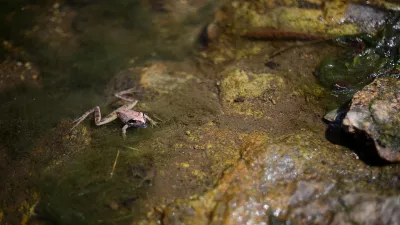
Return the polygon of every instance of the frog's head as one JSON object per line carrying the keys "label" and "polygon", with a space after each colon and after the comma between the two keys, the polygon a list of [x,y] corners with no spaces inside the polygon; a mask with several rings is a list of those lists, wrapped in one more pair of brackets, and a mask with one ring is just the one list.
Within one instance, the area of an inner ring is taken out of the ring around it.
{"label": "frog's head", "polygon": [[137,119],[131,118],[133,119],[128,120],[126,124],[130,127],[137,128],[146,128],[147,126],[147,124],[145,119],[143,116],[143,120],[141,119]]}
{"label": "frog's head", "polygon": [[122,120],[122,122],[130,127],[137,128],[146,128],[147,126],[147,121],[145,116],[143,112],[138,112],[130,110],[122,110],[117,112],[118,117]]}

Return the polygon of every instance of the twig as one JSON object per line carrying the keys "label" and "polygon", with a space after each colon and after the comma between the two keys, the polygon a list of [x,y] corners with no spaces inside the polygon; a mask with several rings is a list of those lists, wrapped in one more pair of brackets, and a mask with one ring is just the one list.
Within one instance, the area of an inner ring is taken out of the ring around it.
{"label": "twig", "polygon": [[110,174],[110,178],[112,178],[116,167],[120,152],[118,149],[117,153],[113,166],[112,170]]}
{"label": "twig", "polygon": [[124,146],[127,148],[135,151],[139,151],[139,149],[128,146]]}
{"label": "twig", "polygon": [[328,41],[331,41],[331,39],[325,39],[321,40],[311,41],[306,43],[296,44],[286,47],[282,48],[268,56],[268,59],[271,59],[287,51],[295,48],[302,47],[313,44],[316,44]]}

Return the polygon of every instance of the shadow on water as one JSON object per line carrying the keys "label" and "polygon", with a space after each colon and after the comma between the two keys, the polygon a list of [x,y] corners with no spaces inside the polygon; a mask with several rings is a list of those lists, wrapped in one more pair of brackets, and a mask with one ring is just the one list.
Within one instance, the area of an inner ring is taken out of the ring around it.
{"label": "shadow on water", "polygon": [[383,159],[379,156],[376,148],[372,140],[364,133],[351,134],[345,131],[342,124],[345,117],[350,108],[351,103],[351,99],[340,100],[330,97],[332,101],[328,104],[328,108],[334,108],[336,109],[331,111],[321,120],[328,125],[325,131],[325,138],[333,144],[343,146],[349,149],[355,153],[359,158],[361,160],[368,165],[373,166],[383,166],[391,164],[391,163]]}
{"label": "shadow on water", "polygon": [[381,166],[390,165],[390,162],[383,159],[379,156],[375,146],[373,142],[366,134],[362,133],[356,135],[345,132],[341,126],[329,124],[325,132],[325,136],[327,140],[334,144],[343,146],[348,148],[354,152],[359,158],[359,159],[363,161],[367,164],[371,166]]}

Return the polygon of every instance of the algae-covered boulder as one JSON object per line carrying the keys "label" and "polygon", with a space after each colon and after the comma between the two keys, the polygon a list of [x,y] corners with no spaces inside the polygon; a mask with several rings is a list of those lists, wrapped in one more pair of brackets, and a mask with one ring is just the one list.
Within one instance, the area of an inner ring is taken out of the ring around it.
{"label": "algae-covered boulder", "polygon": [[[283,31],[291,31],[312,34],[343,35],[348,34],[355,34],[361,32],[375,32],[377,27],[385,21],[386,11],[378,8],[393,9],[397,9],[397,4],[390,4],[385,1],[375,1],[365,5],[366,1],[324,1],[320,0],[306,1],[275,1],[268,0],[264,1],[232,1],[233,14],[236,22],[234,26],[244,30],[248,30],[252,31],[255,28],[272,28]],[[271,35],[267,34],[258,33],[259,35],[254,37],[263,37],[267,36],[271,37]],[[271,30],[266,30],[267,33]]]}
{"label": "algae-covered boulder", "polygon": [[140,83],[143,87],[147,87],[155,90],[161,93],[167,93],[176,89],[180,85],[184,83],[193,78],[193,75],[183,72],[179,72],[171,73],[168,69],[168,63],[155,63],[148,67],[143,68],[143,72],[141,76]]}
{"label": "algae-covered boulder", "polygon": [[[215,188],[198,197],[183,201],[178,201],[161,209],[163,215],[159,218],[156,213],[148,215],[155,220],[143,222],[143,224],[153,224],[160,223],[168,225],[175,224],[282,224],[355,224],[396,224],[400,223],[399,198],[394,194],[399,186],[395,183],[385,187],[389,197],[380,195],[382,191],[380,183],[391,180],[389,169],[383,169],[379,172],[373,170],[354,157],[350,152],[324,147],[325,140],[319,138],[313,133],[304,134],[295,133],[277,138],[272,140],[262,133],[257,133],[246,136],[241,147],[241,157],[233,167],[225,172]],[[376,179],[370,180],[370,173],[375,173]]]}
{"label": "algae-covered boulder", "polygon": [[354,95],[350,108],[343,122],[346,130],[351,133],[358,133],[363,132],[372,139],[380,156],[385,159],[392,162],[400,162],[400,80],[395,78],[381,78],[368,85]]}

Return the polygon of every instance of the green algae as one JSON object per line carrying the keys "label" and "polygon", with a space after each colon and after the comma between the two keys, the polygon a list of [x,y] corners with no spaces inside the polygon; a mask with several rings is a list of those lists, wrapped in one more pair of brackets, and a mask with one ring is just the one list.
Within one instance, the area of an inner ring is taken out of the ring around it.
{"label": "green algae", "polygon": [[317,69],[317,76],[322,86],[332,90],[334,95],[344,98],[345,101],[352,97],[353,94],[369,83],[375,78],[370,75],[378,70],[383,69],[388,61],[386,58],[383,58],[376,54],[367,54],[354,57],[343,57],[339,58],[329,57],[323,60]]}
{"label": "green algae", "polygon": [[345,45],[351,47],[345,53],[339,56],[333,56],[325,58],[316,69],[316,74],[321,84],[328,89],[332,90],[332,94],[337,96],[343,102],[349,100],[355,92],[359,90],[371,82],[378,77],[391,77],[397,73],[399,64],[399,50],[400,43],[397,39],[400,34],[397,28],[400,20],[400,14],[393,13],[387,20],[385,25],[378,31],[376,35],[366,34],[365,33],[354,35],[338,37],[333,41],[341,45]]}

